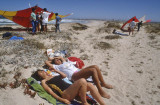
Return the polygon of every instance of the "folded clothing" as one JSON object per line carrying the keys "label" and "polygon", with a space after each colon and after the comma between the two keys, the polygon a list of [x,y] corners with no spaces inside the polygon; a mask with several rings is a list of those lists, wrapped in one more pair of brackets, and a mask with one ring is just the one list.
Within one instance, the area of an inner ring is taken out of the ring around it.
{"label": "folded clothing", "polygon": [[15,36],[13,36],[8,40],[24,40],[24,38]]}
{"label": "folded clothing", "polygon": [[61,50],[55,51],[51,49],[47,49],[47,56],[51,58],[59,56],[64,57],[67,55],[67,51],[65,50],[63,50],[59,51]]}

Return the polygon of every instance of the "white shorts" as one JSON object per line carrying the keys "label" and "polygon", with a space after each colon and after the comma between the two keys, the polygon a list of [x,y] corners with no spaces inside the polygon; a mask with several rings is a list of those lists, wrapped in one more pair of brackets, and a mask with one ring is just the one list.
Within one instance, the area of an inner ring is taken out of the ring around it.
{"label": "white shorts", "polygon": [[136,26],[134,26],[129,27],[131,28],[132,31],[135,27]]}

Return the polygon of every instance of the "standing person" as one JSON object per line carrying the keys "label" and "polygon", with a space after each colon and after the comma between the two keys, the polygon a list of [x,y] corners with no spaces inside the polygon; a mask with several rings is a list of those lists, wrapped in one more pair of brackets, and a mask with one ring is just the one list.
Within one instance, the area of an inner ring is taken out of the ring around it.
{"label": "standing person", "polygon": [[133,36],[134,32],[134,29],[136,25],[135,20],[134,18],[130,24],[129,25],[130,31],[129,32],[129,36],[131,31]]}
{"label": "standing person", "polygon": [[39,12],[37,12],[36,17],[36,32],[40,31],[39,22],[40,24],[40,17],[38,16],[40,16]]}
{"label": "standing person", "polygon": [[33,36],[36,32],[36,19],[35,8],[32,8],[31,18],[32,30],[32,31]]}
{"label": "standing person", "polygon": [[142,22],[144,21],[142,21],[138,23],[138,27],[137,31],[139,31],[141,26],[142,26]]}
{"label": "standing person", "polygon": [[39,16],[41,29],[40,28],[40,32],[41,32],[45,31],[43,29],[42,19],[43,21],[42,15],[42,11],[41,11]]}
{"label": "standing person", "polygon": [[56,17],[56,22],[55,26],[56,28],[55,33],[56,31],[56,34],[58,29],[60,33],[60,27],[59,26],[62,19],[58,16],[58,13],[55,13]]}
{"label": "standing person", "polygon": [[47,9],[46,8],[42,9],[45,11],[42,13],[42,19],[43,17],[42,22],[42,23],[44,31],[45,32],[47,32],[47,30],[48,18],[51,13],[47,12]]}

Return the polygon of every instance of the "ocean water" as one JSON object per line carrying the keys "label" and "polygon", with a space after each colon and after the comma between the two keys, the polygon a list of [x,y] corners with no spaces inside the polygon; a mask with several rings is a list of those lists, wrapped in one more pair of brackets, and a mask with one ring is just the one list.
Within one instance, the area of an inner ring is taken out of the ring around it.
{"label": "ocean water", "polygon": [[[89,20],[73,19],[62,19],[61,23],[79,23],[83,24],[88,23]],[[12,21],[7,19],[6,19],[0,19],[0,25],[15,25],[17,24]],[[48,23],[50,24],[55,24],[55,20],[53,20]]]}

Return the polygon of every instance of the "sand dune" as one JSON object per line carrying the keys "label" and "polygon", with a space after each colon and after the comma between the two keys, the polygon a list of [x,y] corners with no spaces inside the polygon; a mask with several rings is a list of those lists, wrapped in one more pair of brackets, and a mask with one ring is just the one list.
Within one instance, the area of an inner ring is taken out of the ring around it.
{"label": "sand dune", "polygon": [[[160,105],[160,58],[160,35],[156,34],[148,34],[143,26],[140,31],[135,33],[134,35],[124,36],[120,36],[112,34],[113,26],[112,28],[106,27],[106,21],[101,21],[93,20],[86,24],[82,25],[75,23],[65,23],[60,26],[62,31],[63,32],[59,33],[50,32],[46,34],[38,34],[33,36],[24,31],[18,32],[14,31],[13,34],[21,36],[27,40],[21,41],[8,41],[1,38],[0,43],[1,46],[0,51],[0,82],[1,84],[6,82],[9,83],[14,81],[13,76],[18,72],[22,73],[20,79],[30,77],[32,71],[42,67],[44,64],[44,62],[47,58],[44,53],[47,48],[51,48],[57,50],[68,50],[71,56],[75,56],[80,58],[85,62],[85,67],[91,65],[98,65],[101,70],[106,82],[113,85],[115,89],[105,89],[106,92],[111,95],[111,99],[104,99],[107,105]],[[50,105],[48,102],[40,98],[37,94],[34,98],[30,98],[29,95],[23,95],[24,88],[22,86],[12,89],[8,85],[5,89],[0,87],[0,105],[38,105],[43,102],[46,105]],[[54,29],[54,25],[49,25],[49,30]],[[0,34],[5,33],[5,31],[1,31]],[[100,31],[96,31],[100,29]]]}

